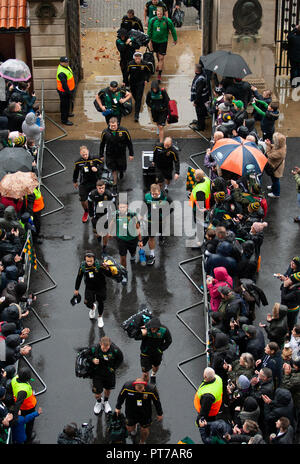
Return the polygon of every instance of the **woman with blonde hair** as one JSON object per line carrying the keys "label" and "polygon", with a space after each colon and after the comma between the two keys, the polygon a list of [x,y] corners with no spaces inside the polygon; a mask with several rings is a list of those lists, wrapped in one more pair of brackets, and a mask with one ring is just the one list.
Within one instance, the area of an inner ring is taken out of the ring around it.
{"label": "woman with blonde hair", "polygon": [[278,132],[274,132],[273,139],[274,142],[273,145],[269,139],[265,140],[266,146],[266,155],[268,159],[268,163],[273,169],[273,174],[270,176],[272,181],[272,185],[267,188],[272,191],[267,195],[271,198],[279,199],[280,195],[280,179],[283,175],[285,166],[285,162],[287,150],[286,141],[286,136]]}

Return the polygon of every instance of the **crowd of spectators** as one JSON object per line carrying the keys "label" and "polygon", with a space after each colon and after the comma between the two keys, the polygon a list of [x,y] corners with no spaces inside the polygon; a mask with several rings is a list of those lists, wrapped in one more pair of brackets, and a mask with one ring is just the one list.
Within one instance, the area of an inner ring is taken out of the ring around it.
{"label": "crowd of spectators", "polygon": [[[15,443],[30,442],[25,433],[25,423],[40,414],[36,412],[25,420],[20,414],[20,404],[17,408],[12,390],[11,382],[18,373],[18,362],[21,357],[30,353],[32,347],[26,343],[30,330],[27,326],[26,319],[30,312],[32,297],[27,288],[26,257],[25,248],[27,237],[27,231],[31,230],[35,239],[34,209],[35,193],[18,198],[0,196],[0,351],[0,443],[5,443],[9,440]],[[30,93],[30,82],[12,82],[5,80],[2,88],[6,91],[0,95],[0,167],[1,170],[1,151],[7,148],[13,148],[23,147],[32,157],[32,170],[38,177],[37,160],[41,134],[44,129],[44,122],[39,108],[36,104],[36,97],[34,92]],[[13,431],[9,438],[9,430]]]}
{"label": "crowd of spectators", "polygon": [[[267,89],[260,96],[256,88],[241,80],[224,79],[213,91],[213,96],[209,109],[214,118],[211,148],[207,150],[204,163],[211,179],[210,207],[206,209],[206,224],[203,251],[209,300],[209,348],[210,370],[205,374],[211,377],[207,384],[214,382],[217,376],[222,380],[223,395],[220,411],[214,415],[211,404],[217,399],[202,394],[202,406],[197,420],[203,444],[231,444],[238,443],[261,444],[290,444],[297,443],[299,429],[300,367],[300,326],[297,322],[300,299],[300,256],[292,256],[286,271],[275,275],[279,281],[281,296],[278,301],[269,301],[271,296],[266,294],[257,282],[263,250],[264,231],[267,227],[267,203],[262,184],[262,175],[252,170],[241,176],[220,168],[211,153],[218,140],[231,139],[250,142],[262,151],[274,168],[269,189],[278,188],[279,180],[283,174],[286,151],[285,136],[275,131],[275,122],[278,117],[278,104],[272,101],[272,93]],[[255,323],[257,309],[270,303],[272,308],[264,323]],[[194,171],[197,184],[204,182],[205,174],[201,169]],[[200,193],[198,200],[205,201],[205,195]],[[257,126],[256,121],[260,121],[261,133]],[[282,158],[280,168],[275,169]],[[275,195],[268,195],[273,199],[280,195]],[[255,111],[250,114],[251,105]]]}

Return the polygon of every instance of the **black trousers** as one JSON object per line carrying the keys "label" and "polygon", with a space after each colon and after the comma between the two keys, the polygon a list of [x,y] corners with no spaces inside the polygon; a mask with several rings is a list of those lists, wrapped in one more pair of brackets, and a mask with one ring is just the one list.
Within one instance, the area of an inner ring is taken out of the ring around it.
{"label": "black trousers", "polygon": [[139,116],[144,90],[145,84],[143,80],[142,82],[138,82],[133,85],[131,85],[131,90],[133,97],[135,101],[135,116]]}
{"label": "black trousers", "polygon": [[195,108],[197,116],[198,125],[200,130],[205,130],[205,119],[207,115],[207,109],[204,103],[198,104],[200,105],[195,106]]}
{"label": "black trousers", "polygon": [[70,110],[71,103],[72,99],[71,95],[66,93],[67,92],[57,92],[59,93],[60,101],[60,105],[61,121],[64,123],[68,121],[68,117]]}

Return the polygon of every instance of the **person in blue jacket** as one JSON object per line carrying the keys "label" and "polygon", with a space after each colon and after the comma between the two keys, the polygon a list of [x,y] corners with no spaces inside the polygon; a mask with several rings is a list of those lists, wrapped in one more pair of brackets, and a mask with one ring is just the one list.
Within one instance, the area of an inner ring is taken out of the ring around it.
{"label": "person in blue jacket", "polygon": [[[11,428],[12,432],[12,442],[15,444],[23,444],[26,442],[27,438],[25,430],[25,425],[37,417],[41,414],[42,414],[42,408],[40,407],[39,406],[38,410],[31,413],[25,416],[18,415],[18,417],[17,421],[13,424]],[[19,413],[20,415],[20,410]],[[33,443],[35,442],[30,442]]]}

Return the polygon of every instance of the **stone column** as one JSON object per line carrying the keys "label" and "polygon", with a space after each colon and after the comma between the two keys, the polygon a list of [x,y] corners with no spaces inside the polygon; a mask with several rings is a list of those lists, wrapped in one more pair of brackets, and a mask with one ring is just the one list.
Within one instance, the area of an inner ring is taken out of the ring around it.
{"label": "stone column", "polygon": [[[275,0],[256,0],[252,1],[242,0],[213,0],[214,14],[215,16],[213,24],[212,39],[214,50],[223,49],[242,55],[252,71],[251,75],[247,76],[247,80],[260,88],[265,87],[274,88],[275,52],[275,39],[274,35],[275,27],[276,4]],[[252,9],[257,3],[261,5],[262,11],[261,26],[256,30],[252,31],[247,27],[247,23],[252,13]],[[237,31],[233,24],[234,20],[233,15],[234,8],[237,3],[244,8],[245,17],[245,21],[241,20],[241,24],[246,23],[245,29],[242,27]]]}

